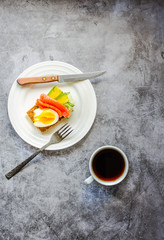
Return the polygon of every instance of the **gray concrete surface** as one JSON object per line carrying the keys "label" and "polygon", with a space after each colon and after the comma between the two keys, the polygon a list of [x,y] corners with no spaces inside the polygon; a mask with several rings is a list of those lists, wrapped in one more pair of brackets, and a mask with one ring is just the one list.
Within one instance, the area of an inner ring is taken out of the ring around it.
{"label": "gray concrete surface", "polygon": [[[78,240],[86,239],[91,240],[123,240],[127,239],[160,240],[164,239],[164,105],[164,82],[163,78],[164,60],[164,1],[113,1],[78,0],[66,1],[5,0],[0,2],[0,102],[1,106],[0,113],[0,233],[0,240]],[[36,63],[48,60],[55,60],[69,63],[77,67],[82,71],[107,70],[107,74],[101,77],[101,81],[93,81],[93,85],[98,101],[97,115],[92,129],[82,141],[67,150],[54,152],[44,152],[26,169],[9,181],[5,177],[5,173],[36,150],[23,141],[15,132],[8,118],[7,107],[8,95],[13,82],[20,73],[28,67]],[[130,164],[130,169],[127,178],[120,184],[114,187],[104,187],[95,182],[88,186],[84,185],[83,181],[89,174],[88,162],[91,154],[96,148],[108,144],[119,146],[127,154]]]}

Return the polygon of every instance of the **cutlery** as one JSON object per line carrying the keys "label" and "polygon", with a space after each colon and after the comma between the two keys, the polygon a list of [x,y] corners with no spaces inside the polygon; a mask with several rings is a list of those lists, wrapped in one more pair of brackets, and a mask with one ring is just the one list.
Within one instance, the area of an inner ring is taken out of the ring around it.
{"label": "cutlery", "polygon": [[28,163],[36,156],[45,149],[49,146],[53,144],[58,143],[67,137],[73,130],[70,125],[69,126],[67,122],[66,124],[59,129],[59,130],[52,134],[51,138],[50,138],[49,142],[39,149],[29,157],[25,160],[12,170],[5,175],[8,180],[14,176],[16,174]]}
{"label": "cutlery", "polygon": [[22,85],[34,83],[43,83],[57,81],[61,83],[64,82],[69,82],[80,81],[95,78],[104,74],[107,71],[97,71],[99,72],[94,72],[81,74],[63,75],[43,76],[38,77],[34,77],[18,78],[17,81],[19,85]]}

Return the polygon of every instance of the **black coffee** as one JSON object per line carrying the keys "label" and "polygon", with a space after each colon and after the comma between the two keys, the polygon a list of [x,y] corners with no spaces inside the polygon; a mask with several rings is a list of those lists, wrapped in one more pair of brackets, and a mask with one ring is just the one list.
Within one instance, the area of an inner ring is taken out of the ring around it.
{"label": "black coffee", "polygon": [[105,149],[96,154],[96,155],[93,160],[92,164],[93,170],[95,174],[100,180],[107,181],[111,181],[115,180],[120,177],[123,173],[125,168],[125,162],[123,157],[120,153],[115,150],[111,149]]}

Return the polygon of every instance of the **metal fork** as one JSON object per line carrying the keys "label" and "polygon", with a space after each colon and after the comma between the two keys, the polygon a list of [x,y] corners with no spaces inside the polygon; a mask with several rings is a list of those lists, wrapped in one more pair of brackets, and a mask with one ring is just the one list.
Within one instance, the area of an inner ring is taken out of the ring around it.
{"label": "metal fork", "polygon": [[51,138],[50,138],[49,142],[39,149],[29,157],[21,163],[16,167],[9,172],[5,175],[7,179],[9,179],[11,178],[16,174],[28,163],[36,156],[45,149],[49,146],[51,145],[59,142],[66,138],[73,130],[70,125],[69,126],[67,122],[66,124],[59,129],[59,130],[52,134]]}

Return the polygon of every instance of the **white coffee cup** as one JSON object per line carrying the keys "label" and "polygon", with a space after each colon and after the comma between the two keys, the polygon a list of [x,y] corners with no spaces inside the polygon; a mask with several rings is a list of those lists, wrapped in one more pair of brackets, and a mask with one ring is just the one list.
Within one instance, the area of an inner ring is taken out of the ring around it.
{"label": "white coffee cup", "polygon": [[[89,169],[91,174],[92,175],[83,181],[87,184],[91,184],[93,180],[95,180],[99,183],[106,186],[112,186],[117,184],[121,182],[126,176],[128,172],[129,166],[128,160],[127,157],[123,151],[117,147],[106,145],[108,146],[103,146],[97,149],[92,155],[89,162]],[[113,174],[119,171],[120,171],[120,176],[119,174],[114,177],[109,178],[111,177],[106,178],[102,175],[101,175],[99,171],[95,170],[96,163],[95,163],[97,160],[97,167],[99,163],[99,165],[102,173],[103,169],[103,167],[108,165],[107,169],[110,170],[108,174]],[[112,166],[113,168],[113,173],[112,170]],[[122,168],[122,173],[121,171]]]}

